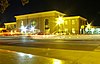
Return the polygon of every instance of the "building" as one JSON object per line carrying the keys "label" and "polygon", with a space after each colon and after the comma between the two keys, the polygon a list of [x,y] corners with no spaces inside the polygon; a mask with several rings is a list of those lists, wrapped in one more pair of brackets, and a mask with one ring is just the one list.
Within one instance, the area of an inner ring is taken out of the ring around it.
{"label": "building", "polygon": [[68,35],[68,33],[75,34],[84,34],[85,32],[84,33],[85,29],[85,28],[87,21],[86,19],[80,16],[73,16],[69,17],[64,17],[64,30]]}
{"label": "building", "polygon": [[30,14],[22,15],[15,16],[16,20],[16,27],[17,29],[21,28],[22,24],[25,28],[27,25],[28,28],[34,26],[36,30],[37,29],[41,31],[40,32],[46,33],[49,34],[53,33],[56,29],[57,30],[55,26],[56,25],[56,21],[55,23],[56,19],[54,19],[60,17],[58,16],[63,16],[66,14],[56,11],[48,11],[46,12],[42,12]]}
{"label": "building", "polygon": [[6,29],[10,31],[12,30],[16,30],[16,22],[11,22],[9,23],[4,23]]}
{"label": "building", "polygon": [[83,34],[84,32],[85,26],[87,22],[88,21],[84,18],[80,16],[77,16],[65,17],[66,14],[59,12],[54,10],[54,11],[41,12],[37,13],[28,14],[15,16],[16,20],[17,21],[13,24],[14,23],[8,23],[8,24],[6,23],[5,22],[5,26],[7,29],[10,24],[11,27],[11,24],[16,25],[16,29],[19,30],[21,30],[22,33],[31,33],[35,32],[33,33],[41,32],[47,34],[55,34],[59,33],[58,34],[62,33],[63,35],[63,33],[66,34]]}

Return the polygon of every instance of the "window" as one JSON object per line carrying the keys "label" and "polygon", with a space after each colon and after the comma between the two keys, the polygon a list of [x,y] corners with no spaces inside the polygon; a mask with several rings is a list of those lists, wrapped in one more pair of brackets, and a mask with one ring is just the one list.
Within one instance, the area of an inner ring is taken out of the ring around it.
{"label": "window", "polygon": [[45,19],[45,25],[48,25],[49,21],[48,23],[48,19]]}
{"label": "window", "polygon": [[72,33],[75,33],[75,28],[72,28]]}
{"label": "window", "polygon": [[14,28],[16,28],[16,25],[14,23]]}
{"label": "window", "polygon": [[75,24],[75,20],[72,20],[72,24]]}
{"label": "window", "polygon": [[49,25],[48,27],[49,22],[48,21],[50,20],[46,19],[45,20],[45,29],[49,29]]}
{"label": "window", "polygon": [[21,25],[22,27],[24,23],[23,22],[22,20],[20,24],[21,24]]}
{"label": "window", "polygon": [[36,21],[32,21],[31,24],[32,26],[36,26]]}
{"label": "window", "polygon": [[68,20],[65,20],[64,24],[65,23],[66,26],[68,24]]}
{"label": "window", "polygon": [[65,32],[68,32],[68,29],[65,29]]}

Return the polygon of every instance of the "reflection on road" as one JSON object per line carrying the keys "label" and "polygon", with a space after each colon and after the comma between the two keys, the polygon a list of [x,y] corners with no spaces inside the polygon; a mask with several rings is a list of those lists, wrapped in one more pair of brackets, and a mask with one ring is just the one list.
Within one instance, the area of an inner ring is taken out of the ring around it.
{"label": "reflection on road", "polygon": [[12,51],[6,50],[4,50],[0,49],[0,64],[64,64],[64,60],[61,60],[47,57],[39,56],[28,54],[23,53],[19,52]]}
{"label": "reflection on road", "polygon": [[57,59],[53,59],[53,64],[62,64],[62,61]]}
{"label": "reflection on road", "polygon": [[[64,40],[52,40],[52,39],[50,40],[46,39],[40,40],[36,39],[36,40],[25,37],[19,37],[21,38],[13,37],[9,37],[9,39],[4,37],[5,38],[0,39],[0,49],[7,49],[5,50],[0,50],[0,64],[100,64],[99,60],[100,56],[100,41],[97,40],[91,41],[92,40],[88,41],[84,41],[86,40],[80,41],[69,41],[62,39]],[[8,51],[11,50],[13,51]],[[29,54],[24,54],[27,53]]]}
{"label": "reflection on road", "polygon": [[21,57],[25,57],[32,58],[34,56],[30,54],[21,53],[17,52],[17,54]]}

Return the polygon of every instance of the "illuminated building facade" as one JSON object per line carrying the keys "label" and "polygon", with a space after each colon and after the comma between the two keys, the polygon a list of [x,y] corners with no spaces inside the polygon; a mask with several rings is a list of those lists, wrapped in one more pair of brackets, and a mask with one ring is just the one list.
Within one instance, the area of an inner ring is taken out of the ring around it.
{"label": "illuminated building facade", "polygon": [[[30,14],[21,15],[15,16],[16,20],[16,29],[22,30],[22,32],[25,33],[23,32],[27,33],[30,32],[28,33],[32,32],[30,33],[34,32],[34,33],[38,32],[42,32],[46,34],[54,34],[58,33],[73,34],[83,34],[84,32],[85,26],[87,22],[88,21],[84,18],[80,16],[65,17],[64,18],[65,14],[57,11],[48,11],[46,12],[42,12]],[[23,30],[21,29],[25,29]]]}
{"label": "illuminated building facade", "polygon": [[65,14],[62,13],[57,11],[46,11],[48,12],[44,12],[29,14],[23,15],[15,16],[16,20],[16,27],[18,30],[21,26],[22,21],[23,22],[23,26],[26,27],[30,28],[32,26],[39,31],[47,34],[50,34],[57,30],[56,26],[55,28],[56,22],[55,23],[56,19],[54,19],[60,16],[64,16]]}
{"label": "illuminated building facade", "polygon": [[68,35],[68,33],[75,34],[85,34],[85,28],[87,21],[86,19],[80,16],[73,16],[71,17],[64,17],[64,30]]}
{"label": "illuminated building facade", "polygon": [[11,22],[9,23],[4,23],[6,29],[10,31],[12,30],[16,30],[16,22]]}

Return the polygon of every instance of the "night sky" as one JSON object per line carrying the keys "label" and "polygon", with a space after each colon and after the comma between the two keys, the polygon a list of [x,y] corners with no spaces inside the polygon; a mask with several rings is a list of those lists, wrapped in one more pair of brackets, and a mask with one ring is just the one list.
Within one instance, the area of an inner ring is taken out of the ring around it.
{"label": "night sky", "polygon": [[6,22],[15,21],[15,20],[14,16],[16,15],[20,15],[24,14],[33,13],[39,12],[48,11],[56,10],[66,14],[66,16],[72,16],[79,15],[87,19],[89,21],[87,22],[92,22],[94,26],[95,25],[99,25],[100,27],[100,4],[99,0],[98,1],[94,0],[29,0],[30,2],[24,6],[22,5],[20,0],[8,0],[10,5],[9,6],[5,11],[3,14],[0,14],[0,18],[2,22]]}

